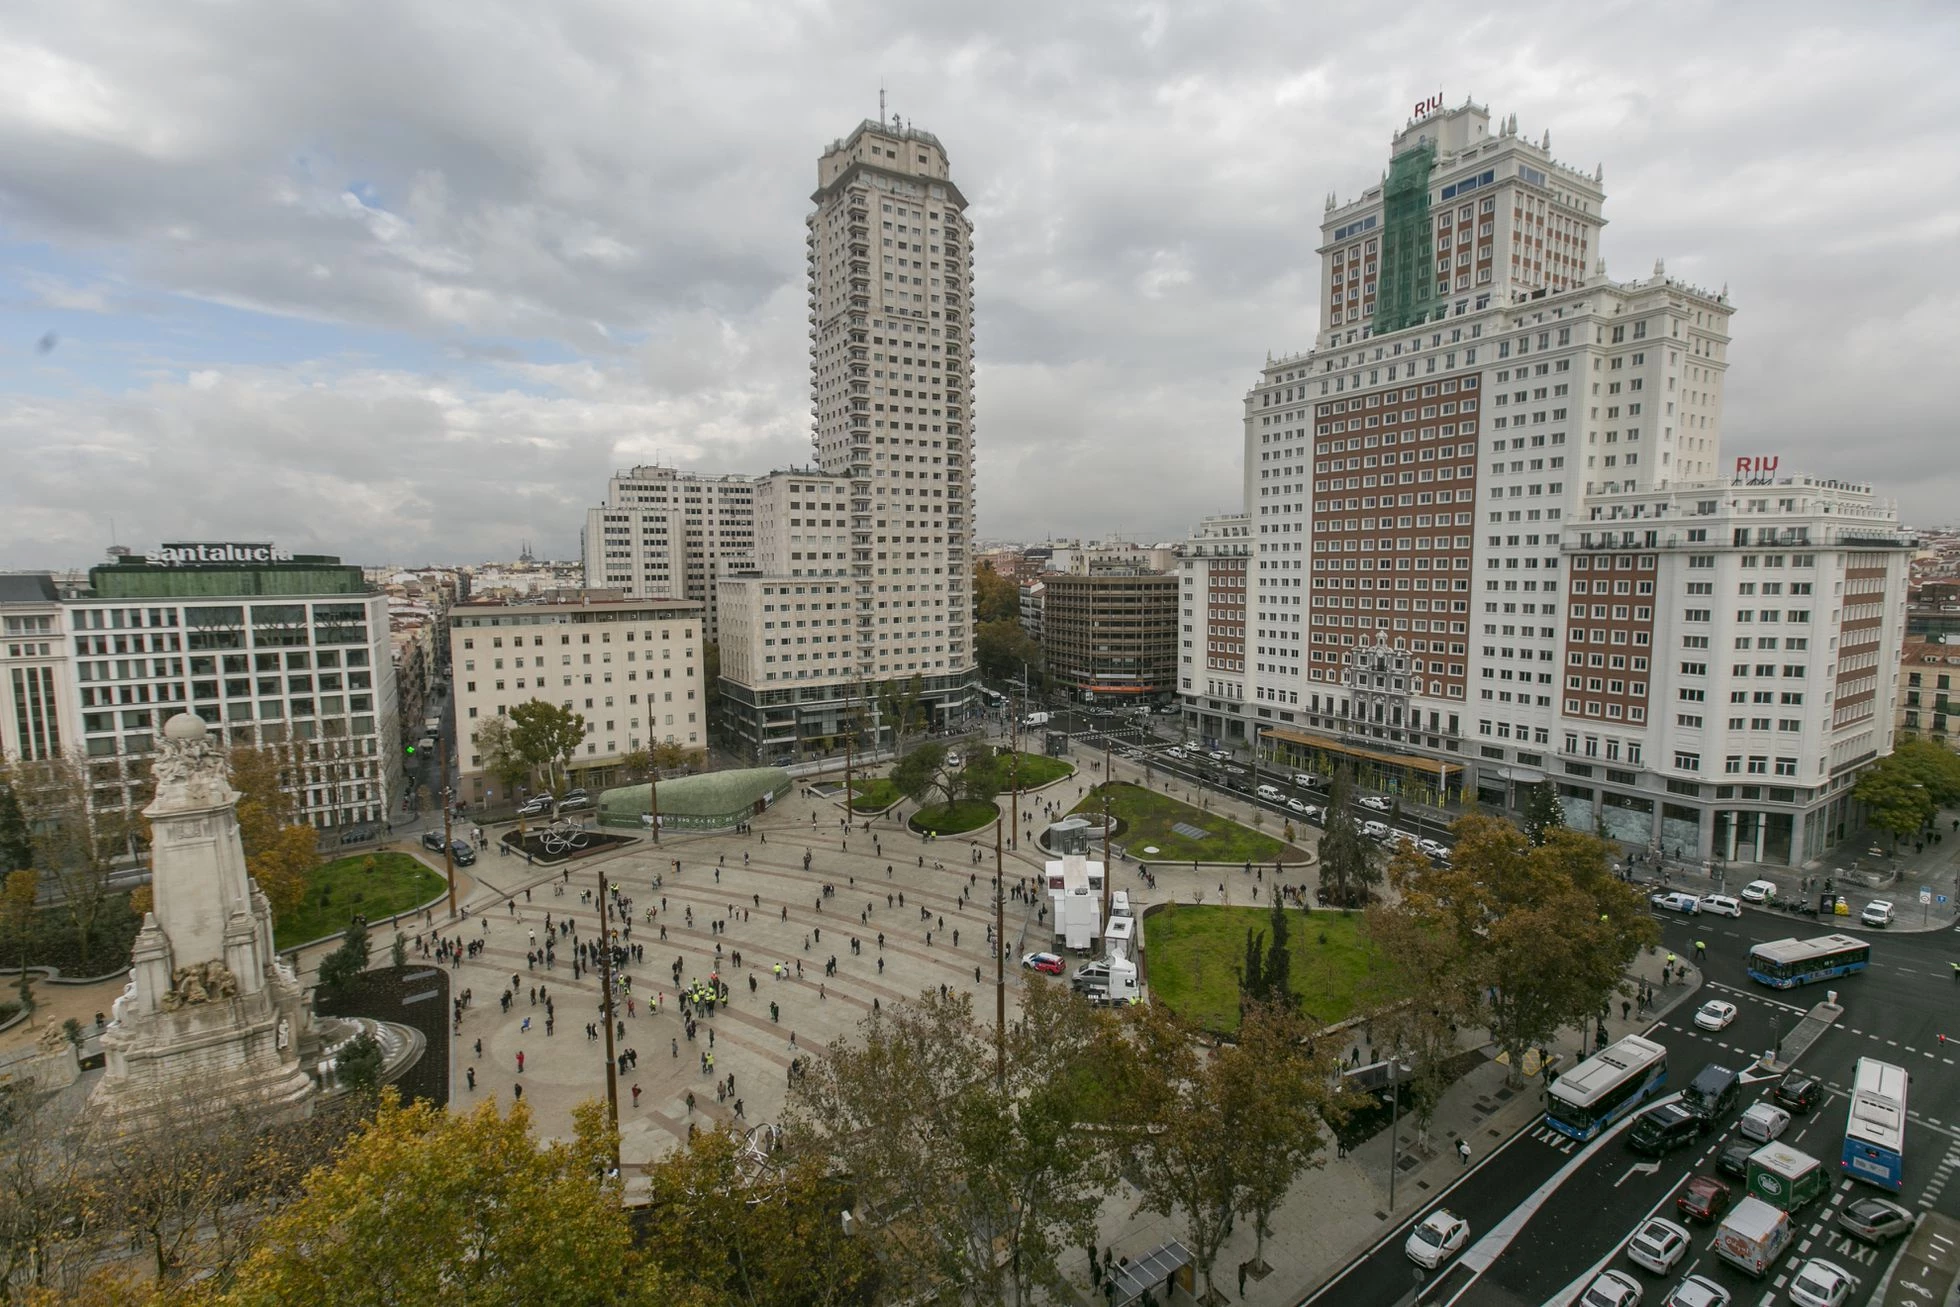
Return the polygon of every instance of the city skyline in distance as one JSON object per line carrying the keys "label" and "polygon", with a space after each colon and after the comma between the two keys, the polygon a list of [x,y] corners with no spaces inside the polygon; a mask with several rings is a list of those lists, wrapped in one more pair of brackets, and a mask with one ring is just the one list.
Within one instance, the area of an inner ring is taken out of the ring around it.
{"label": "city skyline in distance", "polygon": [[[1868,481],[1914,524],[1937,525],[1955,476],[1919,357],[1955,333],[1935,307],[1957,276],[1934,215],[1950,207],[1934,168],[1954,19],[1934,9],[1887,11],[1840,31],[1822,8],[1767,32],[1743,15],[1698,17],[1690,55],[1638,14],[1575,25],[1556,10],[1522,11],[1501,35],[1425,11],[1367,28],[1230,7],[1200,22],[1102,12],[914,15],[884,26],[811,10],[758,48],[731,21],[580,8],[543,18],[497,9],[463,33],[433,6],[316,27],[287,15],[132,15],[116,43],[50,6],[23,21],[0,92],[0,138],[16,163],[0,186],[6,286],[0,320],[0,567],[88,565],[114,538],[141,549],[165,539],[260,539],[355,560],[478,561],[530,540],[539,556],[568,558],[606,476],[641,461],[747,474],[811,462],[802,234],[813,153],[875,113],[881,79],[893,110],[946,142],[975,215],[977,530],[984,537],[1123,534],[1167,540],[1237,501],[1239,408],[1260,356],[1308,348],[1318,327],[1316,229],[1327,191],[1349,200],[1419,101],[1473,97],[1581,170],[1603,161],[1614,220],[1602,237],[1609,276],[1633,279],[1664,258],[1670,276],[1728,290],[1736,309],[1724,452],[1780,457],[1782,470]],[[152,21],[180,53],[168,78],[130,54]],[[243,60],[244,49],[308,48],[305,68]]]}

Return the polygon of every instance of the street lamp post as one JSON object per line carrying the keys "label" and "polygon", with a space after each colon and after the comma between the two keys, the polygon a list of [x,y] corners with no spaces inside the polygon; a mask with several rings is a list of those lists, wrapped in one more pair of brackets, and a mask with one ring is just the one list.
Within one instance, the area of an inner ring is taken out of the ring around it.
{"label": "street lamp post", "polygon": [[620,1165],[618,1078],[614,1031],[615,1014],[612,978],[612,944],[609,927],[608,884],[605,870],[598,872],[600,908],[599,939],[607,1063],[606,1076],[608,1114],[611,1130],[611,1149],[613,1168],[616,1172]]}

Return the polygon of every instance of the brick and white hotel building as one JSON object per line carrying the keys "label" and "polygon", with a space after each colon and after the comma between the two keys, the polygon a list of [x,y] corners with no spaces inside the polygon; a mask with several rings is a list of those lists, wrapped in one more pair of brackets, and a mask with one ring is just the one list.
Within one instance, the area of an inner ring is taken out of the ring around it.
{"label": "brick and white hotel building", "polygon": [[1796,864],[1818,855],[1855,826],[1848,791],[1861,767],[1889,750],[1910,541],[1871,488],[1778,473],[1772,458],[1721,462],[1720,427],[1732,308],[1727,299],[1664,275],[1617,283],[1604,274],[1602,170],[1576,171],[1473,103],[1446,110],[1433,99],[1394,137],[1387,180],[1323,217],[1321,330],[1312,351],[1269,360],[1244,403],[1244,509],[1250,530],[1241,698],[1220,693],[1195,568],[1184,569],[1180,695],[1193,728],[1305,766],[1348,761],[1368,786],[1510,806],[1520,785],[1554,780],[1574,826],[1697,857]]}

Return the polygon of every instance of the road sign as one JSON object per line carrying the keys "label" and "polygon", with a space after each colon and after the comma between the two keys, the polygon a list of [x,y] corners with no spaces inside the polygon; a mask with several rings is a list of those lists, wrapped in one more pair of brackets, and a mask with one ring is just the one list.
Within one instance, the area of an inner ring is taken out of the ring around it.
{"label": "road sign", "polygon": [[1943,906],[1948,903],[1948,896],[1944,894],[1939,894],[1936,898],[1937,903]]}
{"label": "road sign", "polygon": [[1931,905],[1933,897],[1930,889],[1922,887],[1919,892],[1919,900],[1922,905]]}

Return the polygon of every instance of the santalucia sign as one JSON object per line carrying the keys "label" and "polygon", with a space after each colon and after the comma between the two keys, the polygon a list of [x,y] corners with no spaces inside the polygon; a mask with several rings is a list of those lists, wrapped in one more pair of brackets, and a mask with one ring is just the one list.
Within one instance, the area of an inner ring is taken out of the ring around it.
{"label": "santalucia sign", "polygon": [[294,558],[292,553],[267,543],[179,543],[164,543],[144,556],[144,561],[153,566],[174,566],[204,564],[292,562]]}

